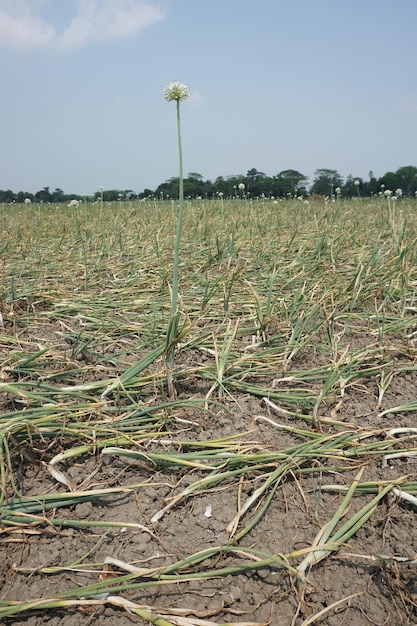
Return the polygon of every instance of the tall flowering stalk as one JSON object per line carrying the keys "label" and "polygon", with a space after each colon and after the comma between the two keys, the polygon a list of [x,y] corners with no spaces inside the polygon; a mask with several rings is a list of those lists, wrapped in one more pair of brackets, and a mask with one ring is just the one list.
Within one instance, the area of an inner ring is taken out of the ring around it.
{"label": "tall flowering stalk", "polygon": [[171,302],[171,309],[167,335],[167,376],[168,392],[170,396],[174,396],[175,392],[173,381],[173,375],[172,371],[175,346],[178,340],[178,322],[179,318],[178,301],[178,287],[180,244],[182,227],[184,203],[183,180],[183,167],[180,112],[180,102],[189,97],[189,90],[186,85],[178,82],[171,82],[165,88],[163,92],[164,96],[167,101],[175,101],[176,105],[179,160],[179,204],[176,235],[174,249],[174,257]]}

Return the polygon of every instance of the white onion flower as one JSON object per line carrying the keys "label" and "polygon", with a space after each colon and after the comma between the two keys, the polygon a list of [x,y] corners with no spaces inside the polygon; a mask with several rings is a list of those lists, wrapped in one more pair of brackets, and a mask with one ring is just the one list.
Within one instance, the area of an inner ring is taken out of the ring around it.
{"label": "white onion flower", "polygon": [[164,88],[163,92],[164,98],[168,101],[178,101],[183,100],[189,97],[189,91],[188,86],[184,84],[179,82],[171,82]]}
{"label": "white onion flower", "polygon": [[392,193],[392,191],[388,189],[384,191],[384,196],[387,197],[391,197]]}
{"label": "white onion flower", "polygon": [[245,184],[243,183],[239,183],[238,188],[239,190],[243,191],[245,188]]}

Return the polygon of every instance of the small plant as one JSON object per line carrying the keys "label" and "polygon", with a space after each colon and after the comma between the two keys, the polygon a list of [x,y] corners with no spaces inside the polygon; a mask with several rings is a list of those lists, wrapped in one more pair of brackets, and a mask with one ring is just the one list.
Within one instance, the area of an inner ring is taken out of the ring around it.
{"label": "small plant", "polygon": [[360,180],[356,179],[354,182],[355,187],[357,192],[358,197],[360,197],[361,193],[360,195]]}
{"label": "small plant", "polygon": [[268,338],[269,326],[273,318],[274,312],[278,299],[278,295],[274,293],[275,282],[277,274],[277,269],[274,268],[269,278],[266,291],[266,297],[262,300],[260,295],[256,290],[252,283],[247,283],[253,293],[255,301],[255,314],[256,326],[257,340],[263,342],[267,341]]}
{"label": "small plant", "polygon": [[229,320],[222,345],[219,349],[216,338],[213,334],[215,360],[216,366],[215,381],[206,396],[206,409],[207,407],[207,402],[213,391],[217,388],[218,390],[218,397],[219,399],[223,398],[224,390],[224,377],[227,372],[230,357],[236,338],[239,325],[239,318],[232,329],[232,321]]}

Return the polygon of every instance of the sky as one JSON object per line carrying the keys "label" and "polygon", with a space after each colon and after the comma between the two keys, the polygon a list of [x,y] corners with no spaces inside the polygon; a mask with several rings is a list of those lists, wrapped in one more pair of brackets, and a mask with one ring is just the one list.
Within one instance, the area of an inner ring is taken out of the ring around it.
{"label": "sky", "polygon": [[2,82],[0,101],[0,188],[33,193],[45,187],[62,189],[66,194],[92,194],[100,188],[144,191],[178,175],[178,151],[175,103],[164,101],[163,88],[173,80],[188,85],[191,97],[181,103],[181,114],[184,173],[196,172],[213,181],[219,176],[243,175],[253,167],[271,177],[286,169],[296,169],[313,181],[315,169],[334,168],[345,178],[350,175],[368,179],[370,170],[377,177],[406,165],[417,165],[417,0],[184,0],[0,0],[0,67]]}

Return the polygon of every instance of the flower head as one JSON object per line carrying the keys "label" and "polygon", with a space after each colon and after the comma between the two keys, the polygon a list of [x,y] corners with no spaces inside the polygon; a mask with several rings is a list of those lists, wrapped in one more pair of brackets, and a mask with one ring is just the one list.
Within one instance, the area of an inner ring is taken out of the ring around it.
{"label": "flower head", "polygon": [[241,182],[238,186],[239,190],[243,191],[245,188],[245,184]]}
{"label": "flower head", "polygon": [[164,97],[167,101],[178,101],[183,100],[189,97],[189,91],[188,86],[179,82],[171,82],[165,87],[163,91]]}

